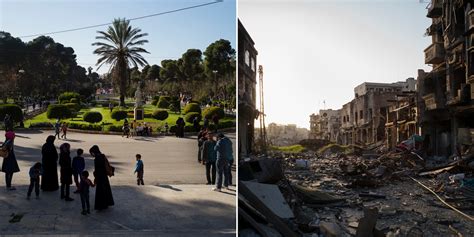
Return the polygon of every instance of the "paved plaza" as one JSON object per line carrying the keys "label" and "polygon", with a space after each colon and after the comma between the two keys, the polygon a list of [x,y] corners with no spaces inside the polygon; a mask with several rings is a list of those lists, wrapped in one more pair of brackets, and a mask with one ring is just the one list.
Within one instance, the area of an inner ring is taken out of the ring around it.
{"label": "paved plaza", "polygon": [[[13,176],[13,184],[18,190],[12,191],[0,190],[0,235],[5,234],[21,235],[30,234],[49,234],[134,235],[171,236],[196,236],[207,235],[212,236],[235,235],[235,191],[227,191],[220,193],[211,191],[211,186],[205,185],[204,166],[197,162],[197,138],[151,137],[123,138],[119,135],[106,135],[75,133],[68,133],[68,139],[55,141],[57,147],[65,141],[71,144],[73,157],[77,148],[85,149],[86,170],[93,171],[93,160],[88,153],[88,149],[96,143],[116,168],[116,173],[110,180],[116,205],[105,211],[85,216],[80,215],[81,207],[79,195],[73,194],[74,201],[69,203],[59,200],[59,191],[50,193],[40,193],[40,199],[26,200],[26,193],[29,182],[28,171],[32,164],[41,160],[41,148],[47,136],[53,133],[52,131],[19,131],[15,140],[15,152],[21,171]],[[137,186],[134,171],[136,153],[141,153],[145,166],[145,186]],[[93,208],[95,192],[91,188],[91,203]],[[235,133],[227,134],[233,141],[235,150]],[[0,177],[0,186],[4,186],[4,173]],[[19,222],[10,223],[11,219],[21,218]]]}

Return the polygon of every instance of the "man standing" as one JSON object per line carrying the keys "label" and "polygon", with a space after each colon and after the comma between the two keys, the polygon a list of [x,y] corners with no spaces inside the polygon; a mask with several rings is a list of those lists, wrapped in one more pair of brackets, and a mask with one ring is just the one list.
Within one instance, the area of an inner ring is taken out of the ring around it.
{"label": "man standing", "polygon": [[224,136],[221,132],[218,136],[218,141],[215,147],[215,151],[217,152],[217,158],[216,162],[217,170],[217,180],[216,187],[212,190],[217,191],[221,191],[222,185],[229,190],[228,186],[229,184],[229,178],[230,165],[229,167],[230,162],[233,158],[232,143],[230,139]]}
{"label": "man standing", "polygon": [[206,168],[206,173],[207,185],[215,185],[216,177],[216,158],[217,160],[215,148],[216,142],[214,137],[212,133],[207,133],[206,136],[207,136],[207,140],[205,140],[202,146],[202,163],[205,164]]}
{"label": "man standing", "polygon": [[207,133],[208,133],[207,129],[205,129],[203,128],[199,133],[197,138],[198,142],[198,163],[201,163],[201,158],[203,155],[201,154],[202,152],[203,147],[202,147],[207,138]]}

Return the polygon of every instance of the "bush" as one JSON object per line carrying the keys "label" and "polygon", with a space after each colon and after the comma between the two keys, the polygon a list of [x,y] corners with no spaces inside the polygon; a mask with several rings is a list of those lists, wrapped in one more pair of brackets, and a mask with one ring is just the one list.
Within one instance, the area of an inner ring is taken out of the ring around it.
{"label": "bush", "polygon": [[79,103],[78,99],[76,98],[72,98],[70,101],[70,103],[77,103],[75,104]]}
{"label": "bush", "polygon": [[127,112],[126,110],[118,109],[114,109],[111,114],[111,118],[115,119],[117,121],[123,120],[123,119],[127,118],[128,114],[127,116]]}
{"label": "bush", "polygon": [[152,117],[158,120],[161,120],[162,121],[168,118],[169,115],[167,111],[166,110],[162,110],[158,109],[153,112]]}
{"label": "bush", "polygon": [[13,119],[14,122],[18,122],[23,120],[23,113],[21,108],[20,107],[20,106],[13,104],[2,104],[4,105],[0,105],[0,119],[3,121],[6,114],[9,114],[11,119]]}
{"label": "bush", "polygon": [[102,101],[101,104],[103,108],[109,108],[109,105],[111,102],[114,107],[118,106],[119,103],[116,101]]}
{"label": "bush", "polygon": [[49,122],[38,122],[36,123],[30,123],[29,129],[30,128],[52,128],[53,126],[54,125]]}
{"label": "bush", "polygon": [[164,96],[160,97],[156,105],[158,108],[167,109],[170,105],[171,98],[168,96]]}
{"label": "bush", "polygon": [[187,113],[193,112],[201,114],[201,109],[198,103],[190,103],[186,105],[183,111],[184,113],[185,114],[189,114]]}
{"label": "bush", "polygon": [[78,112],[81,108],[80,104],[72,103],[65,103],[64,105],[68,107],[70,110],[70,111],[74,112]]}
{"label": "bush", "polygon": [[83,116],[83,120],[90,123],[97,123],[101,121],[102,121],[103,117],[101,113],[96,111],[88,111],[90,112],[86,112]]}
{"label": "bush", "polygon": [[70,122],[69,124],[68,122],[68,127],[72,129],[87,130],[97,131],[101,131],[102,130],[102,126],[98,124],[92,124],[74,123]]}
{"label": "bush", "polygon": [[110,125],[109,126],[105,126],[104,130],[108,132],[121,132],[123,131],[122,126]]}
{"label": "bush", "polygon": [[[65,92],[61,94],[60,94],[58,98],[59,103],[70,103],[73,98],[77,99],[78,103],[80,100],[80,94],[79,94],[75,92]],[[73,101],[72,103],[74,103]]]}
{"label": "bush", "polygon": [[193,123],[195,117],[198,117],[198,121],[200,122],[202,118],[201,114],[196,112],[191,112],[186,114],[184,120],[185,118],[185,121],[189,123]]}
{"label": "bush", "polygon": [[153,106],[157,106],[158,100],[154,99],[151,101],[151,103]]}
{"label": "bush", "polygon": [[72,112],[69,108],[69,107],[64,104],[52,104],[54,105],[49,105],[47,111],[47,118],[51,119],[52,118],[60,118],[58,119],[68,118],[72,117]]}
{"label": "bush", "polygon": [[219,107],[207,107],[203,112],[203,117],[208,118],[206,119],[211,119],[215,116],[213,115],[217,115],[219,119],[221,119],[225,117],[225,113],[223,109]]}

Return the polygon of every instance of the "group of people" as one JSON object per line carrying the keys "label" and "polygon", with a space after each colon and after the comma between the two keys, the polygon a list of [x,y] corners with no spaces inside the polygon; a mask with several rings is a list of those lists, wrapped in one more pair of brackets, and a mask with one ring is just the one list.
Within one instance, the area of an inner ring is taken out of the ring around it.
{"label": "group of people", "polygon": [[55,134],[55,138],[57,136],[58,139],[64,138],[62,139],[67,139],[66,137],[68,128],[68,124],[66,122],[62,122],[62,124],[59,119],[58,119],[54,125]]}
{"label": "group of people", "polygon": [[151,126],[149,126],[145,121],[143,124],[138,122],[134,119],[130,124],[126,118],[122,127],[123,132],[122,137],[126,136],[127,138],[135,136],[152,136],[152,132],[153,130]]}
{"label": "group of people", "polygon": [[231,171],[234,160],[233,154],[232,141],[222,133],[217,134],[210,132],[207,128],[203,128],[198,135],[198,162],[206,166],[205,167],[207,185],[216,185],[213,189],[215,191],[221,191],[222,188],[229,189],[232,184],[232,171]]}
{"label": "group of people", "polygon": [[[70,187],[74,182],[77,190],[73,193],[79,193],[82,205],[82,215],[90,214],[89,191],[90,187],[96,187],[95,204],[94,206],[95,210],[103,210],[114,204],[109,178],[113,173],[113,168],[108,161],[97,145],[92,146],[89,150],[90,154],[94,157],[94,163],[93,182],[89,177],[89,172],[87,171],[82,149],[77,149],[75,158],[71,159],[71,147],[69,143],[64,143],[59,146],[59,156],[54,143],[56,137],[51,135],[47,137],[46,142],[42,147],[42,160],[35,163],[29,170],[30,183],[27,194],[29,200],[34,189],[37,199],[39,199],[40,191],[40,187],[43,192],[51,192],[56,191],[60,188],[60,199],[70,202],[74,200],[70,195]],[[16,190],[12,185],[13,174],[20,171],[15,155],[14,146],[15,133],[12,130],[5,133],[6,139],[2,147],[6,152],[2,165],[2,170],[5,174],[6,180],[6,188],[10,191]],[[59,178],[57,170],[58,162],[60,167]]]}

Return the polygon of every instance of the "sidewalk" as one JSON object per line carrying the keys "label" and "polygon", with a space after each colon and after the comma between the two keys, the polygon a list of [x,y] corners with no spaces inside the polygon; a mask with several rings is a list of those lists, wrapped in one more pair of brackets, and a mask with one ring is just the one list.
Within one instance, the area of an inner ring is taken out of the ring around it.
{"label": "sidewalk", "polygon": [[[16,186],[17,191],[8,191],[2,188],[0,194],[0,235],[98,235],[107,236],[114,235],[141,236],[145,235],[154,236],[235,236],[235,202],[236,198],[235,191],[227,191],[220,193],[211,191],[212,186],[204,185],[150,185],[140,186],[125,185],[112,187],[115,205],[107,210],[99,212],[93,211],[94,205],[95,189],[91,188],[91,214],[86,216],[81,215],[81,202],[78,194],[71,194],[75,200],[71,202],[66,202],[59,199],[59,191],[53,192],[40,193],[40,199],[36,200],[33,192],[31,200],[26,200],[27,186]],[[11,223],[12,215],[23,216],[19,222]],[[71,191],[76,190],[72,186]]]}

